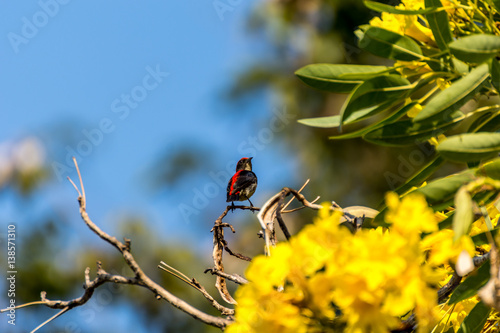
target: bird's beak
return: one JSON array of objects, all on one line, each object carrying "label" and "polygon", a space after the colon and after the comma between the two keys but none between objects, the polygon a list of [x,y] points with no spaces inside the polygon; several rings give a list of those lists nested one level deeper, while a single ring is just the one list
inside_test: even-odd
[{"label": "bird's beak", "polygon": [[250,162],[253,158],[254,157],[249,157],[248,159]]}]

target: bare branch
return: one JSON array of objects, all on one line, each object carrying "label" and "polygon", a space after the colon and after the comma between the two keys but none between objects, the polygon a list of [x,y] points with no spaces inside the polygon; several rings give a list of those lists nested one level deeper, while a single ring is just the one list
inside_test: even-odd
[{"label": "bare branch", "polygon": [[228,246],[224,246],[225,251],[229,254],[236,257],[237,258],[246,261],[250,262],[253,259],[249,257],[241,254],[239,253],[234,253],[234,252],[230,250]]},{"label": "bare branch", "polygon": [[195,278],[189,279],[186,275],[162,261],[161,264],[162,266],[158,265],[158,267],[168,273],[173,275],[202,293],[203,296],[218,310],[224,315],[230,315],[234,314],[234,310],[223,306],[216,301],[206,290]]},{"label": "bare branch", "polygon": [[[263,237],[265,240],[265,249],[266,255],[269,255],[271,247],[275,246],[276,240],[274,226],[274,219],[276,218],[286,238],[289,239],[290,235],[282,217],[281,213],[288,213],[298,209],[284,211],[283,203],[285,198],[291,194],[305,207],[317,210],[321,209],[324,206],[314,203],[320,198],[318,197],[312,202],[308,201],[300,192],[288,187],[284,187],[281,191],[269,199],[261,208],[257,216],[261,225]],[[332,201],[330,208],[330,210],[337,210],[343,212],[341,223],[346,221],[357,225],[359,218],[363,219],[365,217],[373,217],[378,213],[376,210],[366,207],[359,206],[349,207],[344,210],[337,204]]]},{"label": "bare branch", "polygon": [[[74,307],[80,306],[86,303],[92,296],[96,288],[105,283],[106,282],[110,282],[109,275],[104,272],[100,267],[100,263],[98,263],[98,270],[96,278],[90,282],[89,273],[90,275],[90,269],[88,266],[85,270],[84,294],[77,298],[67,301],[62,301],[58,300],[54,301],[47,299],[45,290],[41,292],[41,299],[44,305],[51,308],[56,309],[62,309],[66,308],[70,309]],[[131,282],[131,284],[139,284],[136,282]]]},{"label": "bare branch", "polygon": [[204,271],[204,273],[210,272],[213,275],[221,276],[238,284],[245,284],[249,281],[239,275],[237,274],[229,274],[222,271],[220,271],[215,268],[209,268]]},{"label": "bare branch", "polygon": [[[308,207],[305,206],[301,206],[296,208],[288,210],[283,210],[282,213],[291,213]],[[318,196],[312,201],[310,202],[313,203],[313,204],[319,200],[320,198],[320,196]],[[283,208],[284,209],[286,206]]]},{"label": "bare branch", "polygon": [[278,221],[286,237],[289,239],[290,235],[280,215],[282,209],[284,198],[290,194],[293,194],[296,199],[304,206],[318,210],[323,206],[309,202],[302,194],[295,190],[290,188],[284,187],[281,191],[269,199],[261,208],[257,216],[261,225],[264,236],[266,255],[269,255],[271,247],[275,246],[276,242],[276,236],[274,228],[274,219],[279,216]]},{"label": "bare branch", "polygon": [[[284,207],[283,206],[282,212],[289,206],[294,199],[296,197],[292,197]],[[300,193],[305,187],[309,183],[310,179],[307,179],[306,181],[298,191]],[[318,196],[316,200],[320,199],[319,198],[319,196]]]},{"label": "bare branch", "polygon": [[168,273],[182,281],[194,287],[194,286],[190,278],[183,273],[162,261],[161,260],[160,265],[156,266],[162,270]]},{"label": "bare branch", "polygon": [[[224,247],[226,247],[227,243],[224,238],[224,229],[225,224],[221,221],[228,213],[230,209],[235,208],[232,206],[227,206],[223,213],[219,217],[215,222],[213,227],[211,231],[213,232],[213,255],[214,264],[217,270],[224,272],[223,259],[222,261]],[[216,278],[216,287],[224,301],[230,304],[236,304],[236,302],[227,289],[226,282],[224,278],[218,275]],[[232,228],[233,233],[235,228]]]},{"label": "bare branch", "polygon": [[73,181],[68,175],[67,178],[73,186],[77,192],[80,198],[82,195],[80,191],[76,185]]},{"label": "bare branch", "polygon": [[53,316],[42,323],[29,333],[34,333],[44,326],[52,321],[66,312],[70,310],[70,308],[68,307],[66,307],[61,310],[61,311],[57,313]]},{"label": "bare branch", "polygon": [[455,271],[452,276],[448,282],[442,287],[438,290],[438,303],[442,303],[456,288],[460,283],[462,279],[461,275],[460,277]]},{"label": "bare branch", "polygon": [[83,182],[78,164],[75,157],[72,158],[76,168],[80,183],[81,193],[80,197],[81,196],[83,198],[84,202],[83,206],[85,207],[86,205],[86,198],[85,191],[84,187]]},{"label": "bare branch", "polygon": [[252,206],[236,205],[231,205],[226,207],[230,208],[228,209],[230,210],[239,209],[244,210],[259,211],[260,209],[261,208]]},{"label": "bare branch", "polygon": [[286,239],[288,240],[292,237],[291,236],[281,215],[281,209],[277,209],[276,212],[276,218],[278,221],[278,223],[284,234]]},{"label": "bare branch", "polygon": [[0,313],[6,312],[12,309],[20,309],[22,308],[31,306],[36,305],[42,305],[45,303],[42,301],[33,301],[35,302],[31,302],[20,305],[14,307],[2,309],[1,308]]},{"label": "bare branch", "polygon": [[84,294],[80,297],[69,301],[53,300],[47,299],[45,291],[41,293],[41,302],[28,303],[31,305],[40,304],[56,309],[64,309],[46,322],[47,323],[73,308],[85,304],[92,296],[96,288],[107,282],[138,285],[146,288],[152,292],[158,299],[163,299],[175,307],[188,314],[194,318],[207,324],[223,329],[233,321],[225,318],[213,316],[201,311],[179,298],[175,296],[149,278],[143,271],[137,263],[130,251],[130,240],[125,239],[123,243],[101,230],[90,218],[86,210],[86,197],[83,182],[79,168],[75,158],[73,158],[80,182],[81,193],[71,179],[70,181],[77,191],[79,195],[78,199],[80,214],[86,225],[96,234],[101,238],[116,248],[122,255],[127,265],[130,267],[134,274],[132,278],[109,274],[102,269],[98,263],[97,275],[95,279],[91,280],[89,275],[90,269],[85,270]]}]

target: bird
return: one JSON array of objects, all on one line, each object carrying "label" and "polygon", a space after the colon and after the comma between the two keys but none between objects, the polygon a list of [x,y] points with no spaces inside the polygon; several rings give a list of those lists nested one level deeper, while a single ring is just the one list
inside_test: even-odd
[{"label": "bird", "polygon": [[242,157],[238,162],[236,166],[236,172],[230,179],[228,183],[227,190],[227,198],[226,202],[232,202],[232,206],[234,207],[234,201],[243,201],[248,200],[251,206],[254,207],[250,199],[250,198],[254,193],[257,187],[257,178],[255,174],[252,170],[252,165],[251,161],[253,157]]}]

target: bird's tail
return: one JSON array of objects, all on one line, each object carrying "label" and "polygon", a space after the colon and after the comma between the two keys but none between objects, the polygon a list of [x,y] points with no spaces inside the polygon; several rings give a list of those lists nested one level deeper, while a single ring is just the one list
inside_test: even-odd
[{"label": "bird's tail", "polygon": [[239,193],[234,193],[236,194],[229,194],[228,193],[227,198],[226,202],[238,201],[239,199]]}]

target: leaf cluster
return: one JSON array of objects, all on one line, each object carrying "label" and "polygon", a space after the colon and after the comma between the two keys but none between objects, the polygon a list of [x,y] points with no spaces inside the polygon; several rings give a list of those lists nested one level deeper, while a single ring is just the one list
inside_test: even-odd
[{"label": "leaf cluster", "polygon": [[[480,218],[486,221],[488,231],[470,237],[476,246],[490,244],[497,232],[485,208],[494,206],[498,209],[500,189],[500,132],[500,104],[499,100],[500,84],[500,1],[452,2],[436,0],[425,0],[420,8],[407,8],[403,5],[393,6],[366,0],[365,5],[372,10],[412,20],[429,32],[428,40],[414,33],[402,33],[388,26],[363,25],[355,32],[360,49],[385,59],[393,65],[311,64],[297,70],[295,75],[306,84],[322,91],[349,95],[337,115],[298,120],[304,125],[323,128],[337,128],[338,133],[329,137],[333,140],[360,138],[375,145],[398,146],[432,144],[435,148],[431,161],[396,190],[401,196],[413,191],[425,195],[430,206],[436,211],[443,211],[446,215],[439,228],[453,228],[455,241],[469,234],[473,222]],[[482,266],[453,292],[447,302],[451,305],[475,295],[490,278],[489,263]],[[479,302],[465,319],[461,331],[481,331],[490,313],[490,308]],[[460,173],[423,183],[447,161],[462,163],[468,167]],[[373,222],[379,225],[384,221],[385,208]]]}]

